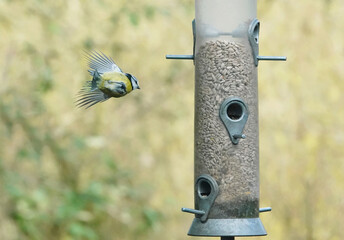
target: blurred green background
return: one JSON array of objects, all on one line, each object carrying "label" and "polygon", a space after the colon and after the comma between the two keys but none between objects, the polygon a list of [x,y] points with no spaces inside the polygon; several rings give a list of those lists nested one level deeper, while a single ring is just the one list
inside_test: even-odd
[{"label": "blurred green background", "polygon": [[[51,1],[35,0],[20,1],[0,0],[0,227],[0,239],[10,240],[25,239],[85,239],[89,240],[128,239],[204,239],[186,236],[194,216],[180,212],[180,207],[193,207],[193,125],[194,65],[188,61],[164,60],[164,54],[192,54],[191,22],[194,17],[194,0],[156,1],[97,0],[88,1],[72,0]],[[258,0],[258,17],[261,22],[260,55],[286,55],[289,59],[286,63],[263,62],[259,63],[261,206],[271,206],[274,211],[260,215],[269,236],[249,239],[343,239],[344,185],[344,107],[344,57],[344,2],[340,0]],[[123,70],[132,73],[139,79],[142,90],[136,91],[122,99],[111,100],[85,111],[74,108],[75,93],[89,77],[82,49],[97,49],[113,57]]]}]

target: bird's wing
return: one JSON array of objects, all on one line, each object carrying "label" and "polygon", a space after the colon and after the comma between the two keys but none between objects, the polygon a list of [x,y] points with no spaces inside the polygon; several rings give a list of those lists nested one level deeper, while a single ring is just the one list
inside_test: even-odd
[{"label": "bird's wing", "polygon": [[120,95],[125,95],[127,93],[126,88],[126,86],[124,82],[114,81],[108,81],[113,84],[114,84],[113,91],[114,92]]},{"label": "bird's wing", "polygon": [[107,56],[101,52],[94,51],[86,52],[85,50],[85,56],[88,62],[89,67],[90,69],[88,70],[92,77],[96,69],[100,75],[106,72],[118,72],[123,73],[121,69],[117,66],[112,58]]},{"label": "bird's wing", "polygon": [[85,86],[85,87],[81,89],[77,96],[77,98],[76,103],[75,101],[76,106],[80,108],[85,107],[86,109],[96,104],[96,103],[103,102],[109,99],[110,98],[109,96],[98,89],[97,89],[90,91],[89,92],[89,87]]}]

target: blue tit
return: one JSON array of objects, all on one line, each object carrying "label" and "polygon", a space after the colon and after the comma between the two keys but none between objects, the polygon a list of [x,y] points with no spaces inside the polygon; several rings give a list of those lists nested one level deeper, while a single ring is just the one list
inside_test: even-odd
[{"label": "blue tit", "polygon": [[138,81],[134,76],[128,73],[125,73],[117,66],[112,58],[108,57],[101,52],[93,51],[91,52],[86,52],[86,57],[88,61],[89,70],[88,71],[92,77],[92,81],[87,81],[83,88],[79,92],[77,95],[76,106],[79,107],[85,107],[86,109],[98,103],[106,101],[112,97],[117,98],[122,97],[136,89],[140,89]]}]

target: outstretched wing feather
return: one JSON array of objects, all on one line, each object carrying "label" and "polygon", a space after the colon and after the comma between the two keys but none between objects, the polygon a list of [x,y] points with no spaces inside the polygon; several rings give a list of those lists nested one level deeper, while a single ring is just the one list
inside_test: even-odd
[{"label": "outstretched wing feather", "polygon": [[89,68],[91,68],[87,71],[93,76],[94,71],[96,70],[101,74],[105,73],[106,72],[121,72],[122,74],[122,70],[117,66],[112,58],[107,57],[104,53],[95,51],[86,52],[85,50],[85,56],[88,62]]},{"label": "outstretched wing feather", "polygon": [[80,108],[85,107],[86,109],[92,106],[97,103],[102,102],[103,102],[109,99],[110,97],[98,89],[91,91],[90,91],[87,89],[81,89],[77,96],[78,100],[77,98],[76,103],[75,101],[76,106]]}]

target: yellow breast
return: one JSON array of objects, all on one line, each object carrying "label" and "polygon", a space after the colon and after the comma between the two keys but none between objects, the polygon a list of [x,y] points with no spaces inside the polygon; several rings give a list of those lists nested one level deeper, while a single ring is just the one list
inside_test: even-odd
[{"label": "yellow breast", "polygon": [[[101,82],[99,85],[99,89],[108,95],[112,97],[119,97],[123,96],[132,91],[132,85],[130,81],[126,75],[122,73],[114,72],[110,72],[102,74],[101,78],[102,78]],[[122,87],[124,83],[125,87],[125,91]]]}]

